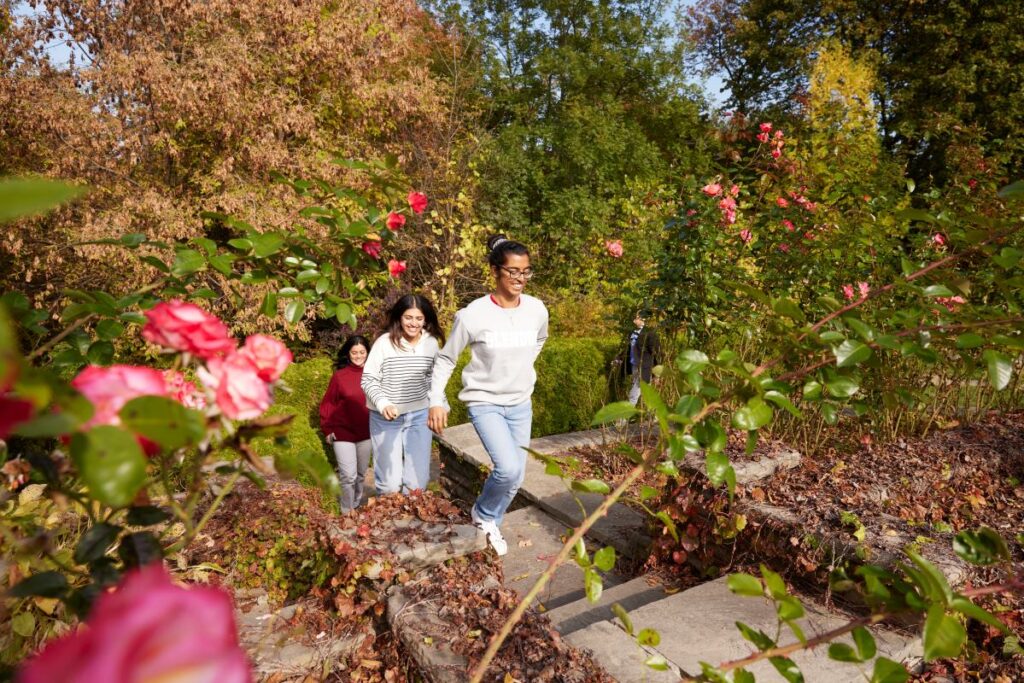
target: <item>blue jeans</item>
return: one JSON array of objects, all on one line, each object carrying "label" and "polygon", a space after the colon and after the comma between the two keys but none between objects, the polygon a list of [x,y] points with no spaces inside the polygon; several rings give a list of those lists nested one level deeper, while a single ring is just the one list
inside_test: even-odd
[{"label": "blue jeans", "polygon": [[518,405],[504,406],[489,404],[475,404],[468,406],[469,416],[494,466],[483,487],[474,507],[479,518],[500,524],[505,512],[517,493],[524,477],[527,453],[524,449],[529,446],[532,420],[532,402],[528,400]]},{"label": "blue jeans", "polygon": [[412,490],[425,488],[429,482],[432,439],[427,423],[427,408],[399,415],[392,422],[385,419],[377,412],[371,409],[369,423],[374,463],[374,478],[376,491],[380,495],[397,492],[407,493]]}]

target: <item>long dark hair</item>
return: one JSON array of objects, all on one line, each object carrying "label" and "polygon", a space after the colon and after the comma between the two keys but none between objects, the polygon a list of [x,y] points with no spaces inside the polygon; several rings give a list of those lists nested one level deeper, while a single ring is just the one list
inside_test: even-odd
[{"label": "long dark hair", "polygon": [[509,239],[503,234],[497,234],[490,237],[487,242],[489,264],[496,267],[504,266],[507,261],[509,254],[513,254],[530,257],[529,249],[523,244],[517,241]]},{"label": "long dark hair", "polygon": [[407,294],[398,299],[388,312],[384,330],[388,335],[393,346],[399,349],[402,336],[401,318],[403,314],[410,309],[418,309],[423,313],[424,317],[423,329],[438,340],[439,345],[443,346],[445,342],[445,335],[440,326],[436,312],[429,299],[421,295],[415,294]]},{"label": "long dark hair", "polygon": [[367,338],[361,335],[351,335],[346,340],[338,352],[334,366],[335,370],[339,370],[350,365],[349,353],[354,346],[361,345],[369,352],[371,345]]}]

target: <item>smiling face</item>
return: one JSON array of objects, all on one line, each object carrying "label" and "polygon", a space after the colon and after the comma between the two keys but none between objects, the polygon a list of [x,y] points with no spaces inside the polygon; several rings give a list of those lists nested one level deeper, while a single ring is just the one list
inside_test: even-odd
[{"label": "smiling face", "polygon": [[351,365],[358,367],[362,367],[364,364],[368,355],[368,351],[365,346],[358,344],[354,344],[350,349],[348,353],[348,357]]},{"label": "smiling face", "polygon": [[503,267],[492,266],[491,269],[496,281],[497,292],[504,297],[514,299],[520,295],[525,288],[527,280],[524,276],[513,277],[509,275],[509,271],[520,273],[530,268],[530,256],[509,253]]},{"label": "smiling face", "polygon": [[409,308],[401,315],[401,326],[403,337],[408,341],[414,341],[419,338],[424,325],[425,317],[421,310],[414,308]]}]

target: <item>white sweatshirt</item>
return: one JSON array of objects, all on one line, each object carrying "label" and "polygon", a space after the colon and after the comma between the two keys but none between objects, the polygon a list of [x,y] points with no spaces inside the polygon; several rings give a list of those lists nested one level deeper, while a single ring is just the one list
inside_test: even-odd
[{"label": "white sweatshirt", "polygon": [[462,372],[463,389],[459,394],[459,399],[468,404],[481,403],[510,406],[525,402],[532,394],[536,378],[534,363],[548,335],[548,311],[539,299],[522,293],[518,307],[502,308],[489,295],[476,299],[456,314],[451,333],[444,348],[438,353],[433,369],[429,400],[430,407],[446,405],[444,391],[459,356],[467,344],[471,350],[471,359]]},{"label": "white sweatshirt", "polygon": [[382,335],[375,341],[364,365],[361,386],[366,396],[366,404],[369,409],[380,412],[389,405],[394,405],[400,414],[428,408],[428,393],[432,370],[439,347],[437,340],[424,330],[417,343],[411,346],[402,338],[399,349],[395,347],[387,334]]}]

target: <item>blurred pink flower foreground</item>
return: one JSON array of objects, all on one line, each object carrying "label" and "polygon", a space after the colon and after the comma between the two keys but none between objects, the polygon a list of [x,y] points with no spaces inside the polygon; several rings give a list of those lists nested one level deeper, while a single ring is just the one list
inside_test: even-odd
[{"label": "blurred pink flower foreground", "polygon": [[153,564],[127,574],[116,591],[99,596],[86,626],[47,644],[38,655],[28,661],[17,677],[18,683],[152,683],[162,681],[181,683],[250,683],[252,678],[247,656],[238,643],[231,600],[223,590],[201,586],[187,588],[174,583],[162,564]]}]

